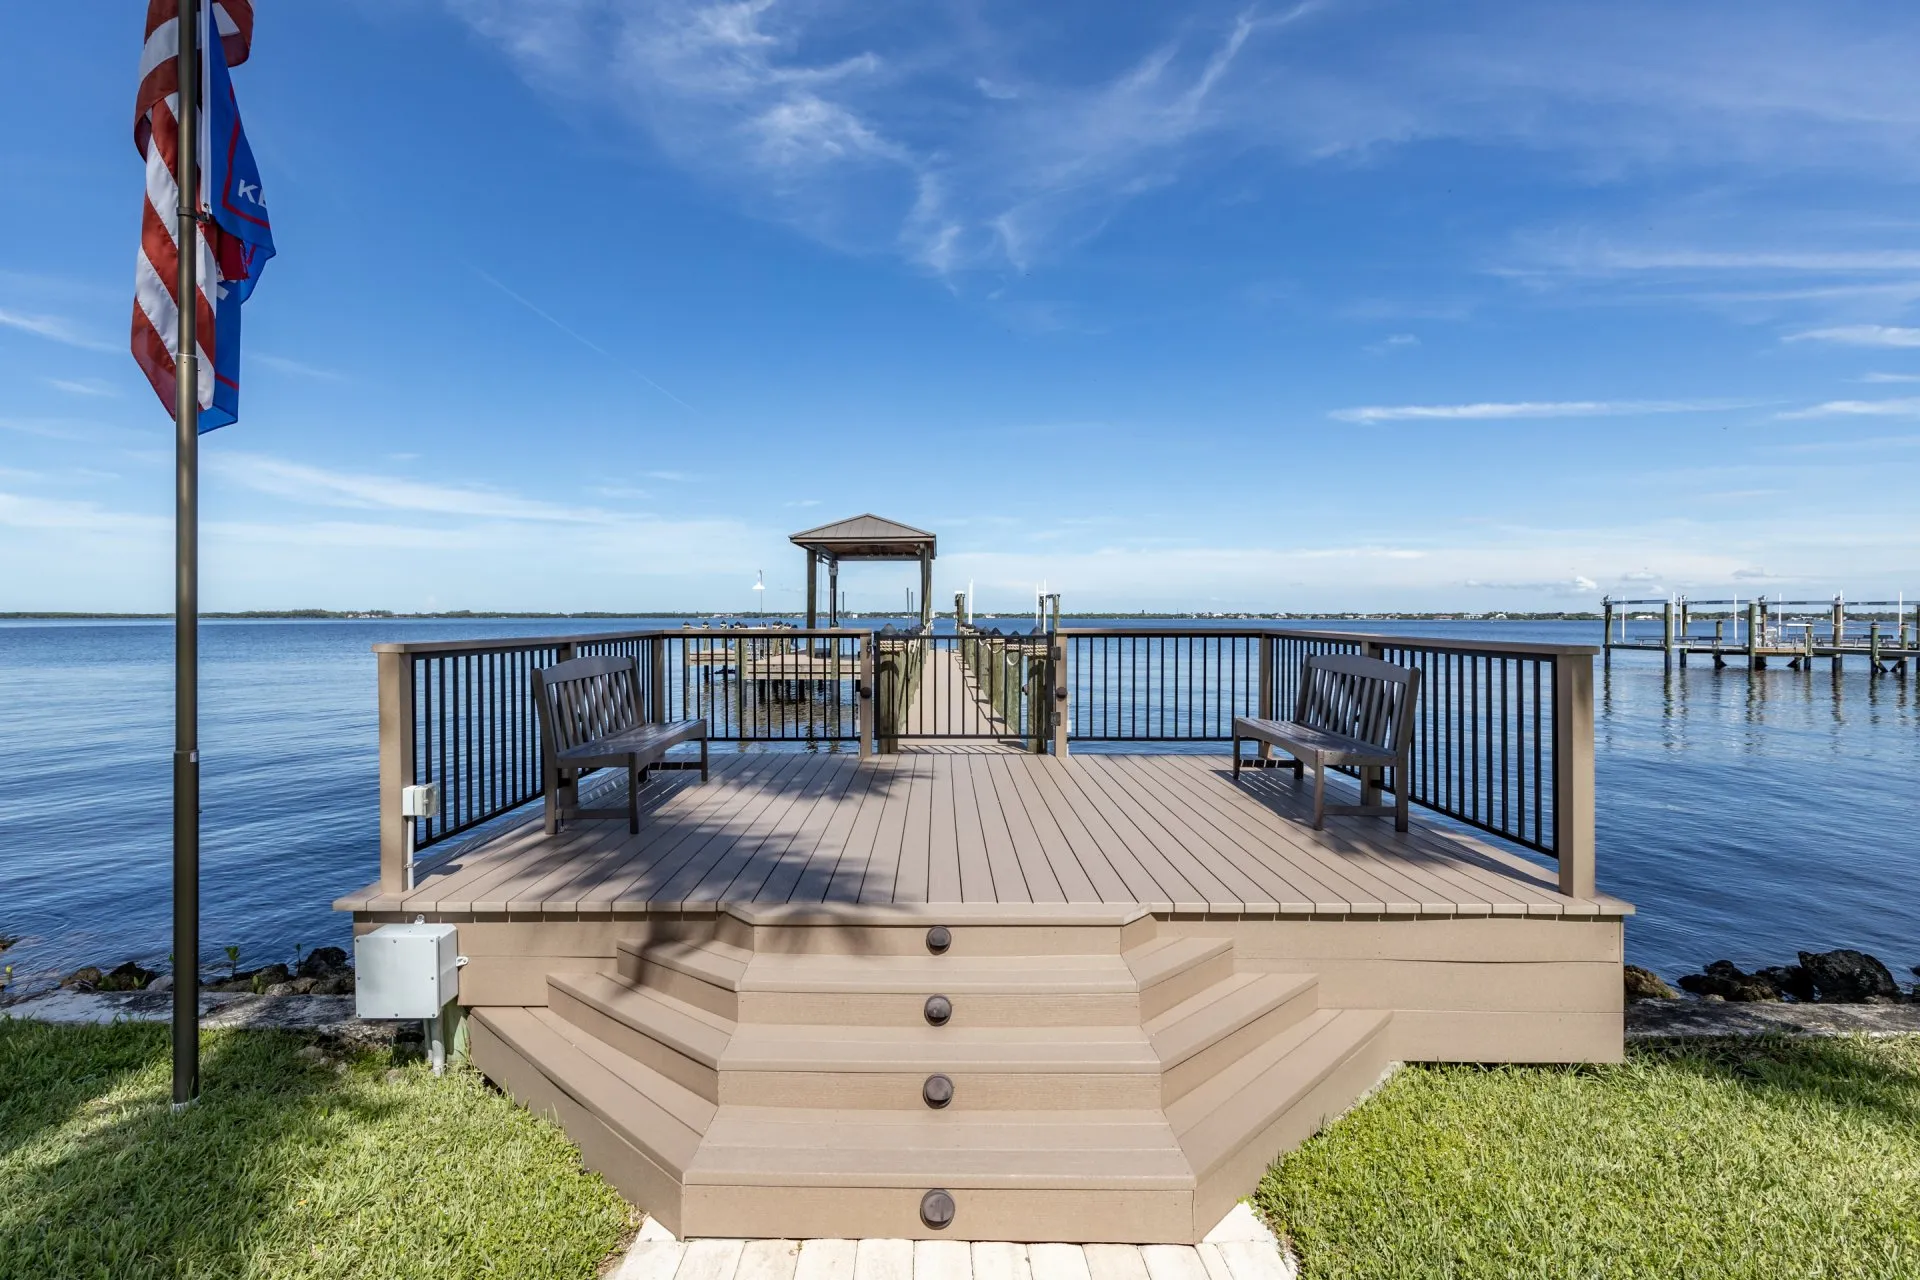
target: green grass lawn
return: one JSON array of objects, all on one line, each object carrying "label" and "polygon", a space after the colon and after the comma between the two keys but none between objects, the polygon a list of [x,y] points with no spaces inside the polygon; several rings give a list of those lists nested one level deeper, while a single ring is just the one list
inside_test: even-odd
[{"label": "green grass lawn", "polygon": [[522,1111],[469,1071],[436,1078],[419,1062],[394,1070],[387,1051],[324,1058],[310,1037],[263,1031],[208,1032],[203,1038],[203,1098],[181,1114],[171,1114],[167,1027],[149,1024],[67,1028],[0,1019],[0,1277],[28,1277],[590,1277],[629,1228],[629,1209],[602,1180],[584,1170],[559,1129]]},{"label": "green grass lawn", "polygon": [[[1589,1277],[1920,1278],[1920,1037],[1897,1040],[1752,1040],[1638,1047],[1624,1066],[1593,1068],[1410,1067],[1354,1112],[1275,1167],[1258,1190],[1259,1207],[1294,1239],[1309,1277]],[[631,1213],[550,1124],[525,1113],[466,1071],[436,1079],[418,1062],[393,1071],[387,1052],[324,1055],[311,1037],[249,1030],[206,1035],[203,1101],[180,1115],[169,1113],[165,1026],[64,1027],[0,1020],[0,1277],[422,1276],[591,1277],[630,1227]]]},{"label": "green grass lawn", "polygon": [[1403,1070],[1374,1097],[1274,1167],[1255,1198],[1268,1220],[1291,1234],[1310,1280],[1340,1277],[1684,1277],[1689,1280],[1920,1276],[1920,1036],[1889,1040],[1852,1039],[1667,1042],[1631,1049],[1628,1062],[1612,1068],[1422,1067]]}]

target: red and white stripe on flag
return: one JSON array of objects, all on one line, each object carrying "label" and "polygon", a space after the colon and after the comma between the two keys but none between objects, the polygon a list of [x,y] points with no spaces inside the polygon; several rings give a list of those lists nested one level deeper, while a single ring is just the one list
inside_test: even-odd
[{"label": "red and white stripe on flag", "polygon": [[[134,132],[135,145],[146,163],[145,195],[132,320],[132,353],[159,397],[170,410],[175,406],[179,305],[177,297],[180,247],[177,239],[179,196],[175,175],[180,140],[178,118],[178,35],[180,0],[149,0]],[[198,287],[195,298],[198,402],[203,410],[212,404],[217,333],[211,299],[220,279],[209,235],[218,233],[202,223],[193,239]],[[248,57],[254,17],[251,0],[214,0],[211,18],[219,31],[228,65],[238,65]],[[206,209],[204,137],[202,133],[202,189],[196,196],[196,207]]]}]

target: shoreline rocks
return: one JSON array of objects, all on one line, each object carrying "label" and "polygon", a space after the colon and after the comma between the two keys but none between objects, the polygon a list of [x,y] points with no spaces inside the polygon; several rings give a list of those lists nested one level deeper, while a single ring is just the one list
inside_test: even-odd
[{"label": "shoreline rocks", "polygon": [[[247,970],[231,969],[225,977],[202,969],[201,992],[225,995],[240,994],[278,997],[295,996],[339,997],[354,994],[355,976],[346,950],[326,945],[304,955],[293,968],[279,962]],[[91,965],[82,967],[58,980],[57,989],[83,993],[165,992],[171,990],[173,974],[147,969],[130,960],[109,971]]]},{"label": "shoreline rocks", "polygon": [[1624,966],[1625,989],[1627,1001],[1654,1000],[1671,1000],[1679,998],[1678,993],[1655,973],[1639,966],[1629,964]]},{"label": "shoreline rocks", "polygon": [[[1798,964],[1762,967],[1750,973],[1725,959],[1712,961],[1700,972],[1680,976],[1678,987],[1705,1003],[1886,1004],[1920,1001],[1920,989],[1905,993],[1888,968],[1871,954],[1844,948],[1826,952],[1798,952]],[[1627,1001],[1679,999],[1671,987],[1650,971],[1629,964],[1623,973]]]},{"label": "shoreline rocks", "polygon": [[1901,992],[1887,967],[1875,957],[1856,950],[1843,949],[1824,953],[1799,952],[1800,966],[1809,976],[1817,1000],[1829,1003],[1866,1003],[1900,999]]}]

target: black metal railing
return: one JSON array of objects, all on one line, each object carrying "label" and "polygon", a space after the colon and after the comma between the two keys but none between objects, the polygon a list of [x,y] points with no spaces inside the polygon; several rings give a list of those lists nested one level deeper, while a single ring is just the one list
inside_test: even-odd
[{"label": "black metal railing", "polygon": [[1291,717],[1304,661],[1310,654],[1362,653],[1423,671],[1408,781],[1412,803],[1542,852],[1555,850],[1554,665],[1560,653],[1591,655],[1586,647],[1416,640],[1369,634],[1265,628],[1243,630],[1064,630],[1069,739],[1103,743],[1227,742],[1235,716]]},{"label": "black metal railing", "polygon": [[858,743],[861,737],[862,665],[867,633],[838,630],[735,629],[613,633],[572,637],[377,646],[381,666],[383,786],[439,783],[441,800],[435,816],[411,818],[416,851],[481,825],[541,796],[542,750],[531,686],[532,671],[579,655],[631,656],[639,669],[641,698],[651,720],[706,719],[710,740],[810,744]]},{"label": "black metal railing", "polygon": [[[715,741],[889,750],[930,739],[1001,740],[1035,750],[1070,750],[1070,744],[1193,744],[1229,741],[1235,715],[1288,718],[1293,712],[1303,660],[1314,653],[1366,653],[1423,672],[1408,780],[1411,803],[1541,852],[1591,848],[1591,647],[1438,640],[1280,627],[1192,630],[1169,627],[1002,634],[969,629],[947,635],[824,629],[680,629],[558,637],[376,646],[380,659],[382,880],[407,847],[425,849],[540,798],[541,746],[530,684],[533,670],[576,655],[621,653],[635,658],[650,719],[705,718]],[[399,789],[427,781],[441,784],[440,812],[431,818],[400,818]]]}]

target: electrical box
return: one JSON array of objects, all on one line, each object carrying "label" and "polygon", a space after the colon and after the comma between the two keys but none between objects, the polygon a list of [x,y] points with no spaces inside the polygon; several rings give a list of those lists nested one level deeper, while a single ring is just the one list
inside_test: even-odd
[{"label": "electrical box", "polygon": [[441,786],[438,781],[401,788],[402,816],[432,818],[439,815],[441,796]]},{"label": "electrical box", "polygon": [[457,997],[459,963],[455,926],[448,924],[387,924],[355,937],[356,1015],[363,1019],[431,1019],[439,1017],[444,1006]]}]

